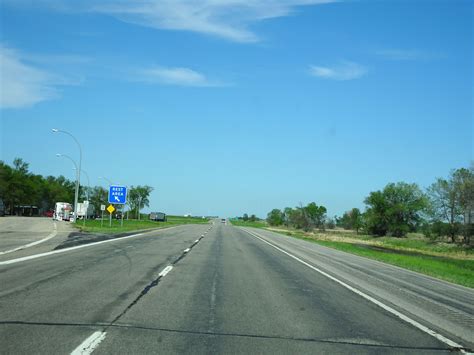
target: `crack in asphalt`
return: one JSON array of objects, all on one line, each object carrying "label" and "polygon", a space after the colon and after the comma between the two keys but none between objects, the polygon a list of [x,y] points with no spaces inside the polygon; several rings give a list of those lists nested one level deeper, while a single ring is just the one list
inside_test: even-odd
[{"label": "crack in asphalt", "polygon": [[10,321],[0,321],[0,325],[19,325],[42,326],[56,326],[79,327],[104,327],[104,329],[113,328],[119,328],[143,330],[183,334],[190,334],[194,335],[230,337],[245,338],[251,338],[275,340],[282,340],[308,342],[319,343],[357,346],[390,349],[417,350],[445,351],[460,352],[462,351],[472,353],[473,349],[463,347],[461,348],[424,347],[422,346],[418,347],[398,345],[380,344],[370,343],[372,342],[342,340],[321,338],[314,338],[296,337],[280,335],[271,335],[244,333],[234,333],[202,331],[184,330],[168,328],[143,326],[124,324],[96,323],[84,323],[42,322]]},{"label": "crack in asphalt", "polygon": [[[145,286],[137,297],[118,315],[102,330],[105,331],[111,326],[115,323],[121,318],[134,306],[153,288],[156,287],[164,276],[160,273],[159,275],[146,286]],[[173,266],[177,264],[181,260],[190,253],[191,250],[197,245],[200,240],[204,238],[204,235],[202,235],[197,239],[171,263],[167,266]]]}]

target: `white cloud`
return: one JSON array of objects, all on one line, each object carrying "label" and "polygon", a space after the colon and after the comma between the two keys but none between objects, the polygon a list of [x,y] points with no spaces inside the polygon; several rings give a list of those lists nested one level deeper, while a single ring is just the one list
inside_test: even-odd
[{"label": "white cloud", "polygon": [[359,64],[352,62],[345,61],[333,66],[310,66],[309,73],[314,76],[326,79],[341,80],[350,80],[357,79],[367,74],[368,71],[367,68]]},{"label": "white cloud", "polygon": [[208,86],[220,86],[219,83],[210,81],[206,76],[189,68],[175,67],[168,68],[162,67],[153,67],[139,72],[138,80],[153,83],[158,83],[171,85],[203,87]]},{"label": "white cloud", "polygon": [[54,76],[49,73],[25,64],[21,59],[18,53],[14,50],[0,46],[0,71],[1,75],[0,86],[0,108],[12,108],[27,107],[42,101],[48,100],[58,96],[56,88],[54,86],[55,80]]},{"label": "white cloud", "polygon": [[297,6],[322,4],[334,2],[338,0],[199,0],[141,0],[137,1],[123,0],[87,0],[79,1],[57,0],[37,0],[33,3],[25,0],[5,0],[13,4],[25,6],[47,6],[58,11],[78,11],[95,12],[113,16],[123,21],[159,29],[191,31],[219,37],[238,42],[255,42],[259,40],[258,36],[249,29],[250,25],[262,20],[286,16],[290,15]]}]

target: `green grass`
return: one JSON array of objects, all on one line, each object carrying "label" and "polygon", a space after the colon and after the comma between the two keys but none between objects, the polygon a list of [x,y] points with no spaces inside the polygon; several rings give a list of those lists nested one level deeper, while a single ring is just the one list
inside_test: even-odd
[{"label": "green grass", "polygon": [[121,227],[121,220],[112,219],[112,226],[109,228],[109,219],[104,217],[103,226],[101,227],[101,220],[86,220],[85,227],[82,220],[79,221],[74,225],[82,231],[92,233],[115,234],[140,230],[159,228],[163,228],[177,225],[188,224],[204,224],[209,222],[209,220],[200,218],[192,217],[167,216],[167,222],[158,222],[147,220],[123,220],[123,227]]},{"label": "green grass", "polygon": [[465,246],[444,241],[435,241],[425,237],[419,233],[410,233],[405,237],[401,238],[391,237],[378,237],[347,231],[337,232],[333,230],[319,231],[312,233],[303,233],[301,230],[289,229],[285,232],[280,232],[287,235],[296,234],[312,239],[318,239],[327,241],[342,242],[356,244],[359,240],[361,244],[367,244],[381,247],[396,251],[400,251],[419,252],[423,254],[434,256],[451,257],[459,259],[474,259],[474,248],[469,248]]},{"label": "green grass", "polygon": [[230,220],[231,224],[235,226],[253,227],[258,228],[262,228],[267,227],[267,225],[265,221],[255,221],[255,222],[239,220]]},{"label": "green grass", "polygon": [[[474,288],[474,260],[466,260],[445,256],[438,256],[418,254],[414,255],[406,254],[400,249],[389,250],[385,251],[370,249],[371,245],[360,245],[351,243],[343,242],[320,240],[306,236],[302,233],[287,233],[296,238],[307,240],[328,247],[391,264],[410,270],[415,271],[431,276],[468,287]],[[402,245],[416,246],[426,248],[426,245],[416,244],[412,240],[404,244],[401,239],[394,238],[390,238],[387,244],[393,243],[399,247]]]}]

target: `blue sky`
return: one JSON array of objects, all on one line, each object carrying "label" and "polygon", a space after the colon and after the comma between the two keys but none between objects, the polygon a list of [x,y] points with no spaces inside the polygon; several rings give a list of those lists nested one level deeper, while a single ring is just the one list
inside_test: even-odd
[{"label": "blue sky", "polygon": [[388,182],[407,181],[426,187],[437,177],[446,176],[452,168],[467,167],[473,159],[473,2],[467,1],[340,1],[282,0],[131,1],[1,0],[0,159],[10,164],[15,157],[22,157],[36,174],[74,176],[70,161],[55,157],[58,152],[78,158],[77,148],[68,136],[50,133],[53,126],[72,132],[83,145],[83,169],[90,175],[91,185],[106,185],[99,175],[127,185],[147,184],[153,186],[150,209],[179,214],[213,214],[229,216],[254,213],[264,218],[269,210],[313,202],[327,206],[330,217],[362,204],[369,192],[383,188]]}]

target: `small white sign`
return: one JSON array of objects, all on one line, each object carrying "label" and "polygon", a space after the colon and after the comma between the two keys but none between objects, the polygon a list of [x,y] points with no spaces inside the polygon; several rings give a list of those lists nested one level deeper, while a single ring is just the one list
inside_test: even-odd
[{"label": "small white sign", "polygon": [[101,205],[101,211],[105,211],[106,207],[105,205]]}]

